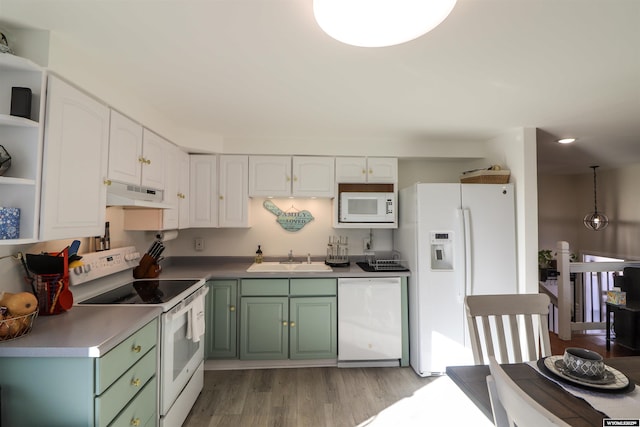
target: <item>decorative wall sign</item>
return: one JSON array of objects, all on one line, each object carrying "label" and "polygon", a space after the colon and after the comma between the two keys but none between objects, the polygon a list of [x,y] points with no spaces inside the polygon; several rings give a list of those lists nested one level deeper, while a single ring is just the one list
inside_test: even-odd
[{"label": "decorative wall sign", "polygon": [[304,227],[308,223],[314,219],[314,218],[308,210],[299,211],[292,205],[288,211],[283,211],[279,208],[270,200],[264,200],[263,206],[277,217],[276,221],[282,226],[282,228],[288,231],[298,231]]}]

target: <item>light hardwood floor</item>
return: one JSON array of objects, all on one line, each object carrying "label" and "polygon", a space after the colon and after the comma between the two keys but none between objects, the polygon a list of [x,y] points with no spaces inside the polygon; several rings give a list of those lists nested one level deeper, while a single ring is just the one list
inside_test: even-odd
[{"label": "light hardwood floor", "polygon": [[[491,426],[492,424],[446,376],[421,378],[410,368],[289,368],[281,369],[206,371],[204,388],[183,427],[258,427],[262,426],[287,427],[361,426],[374,427],[396,427],[449,425],[454,426]],[[607,358],[640,354],[614,344],[609,352],[605,351],[604,333],[576,334],[571,342],[559,340],[556,334],[550,333],[552,354],[562,354],[565,347],[574,346],[593,349]]]},{"label": "light hardwood floor", "polygon": [[282,369],[220,371],[205,371],[205,386],[183,427],[246,426],[320,427],[325,426],[399,426],[458,425],[488,426],[493,425],[458,388],[445,376],[421,378],[410,368],[290,368]]}]

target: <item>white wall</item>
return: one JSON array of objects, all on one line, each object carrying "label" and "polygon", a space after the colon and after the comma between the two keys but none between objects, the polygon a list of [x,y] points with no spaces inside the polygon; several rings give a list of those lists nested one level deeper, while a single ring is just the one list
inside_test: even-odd
[{"label": "white wall", "polygon": [[532,128],[518,128],[505,133],[489,141],[489,158],[511,170],[512,177],[511,181],[515,184],[516,200],[517,246],[519,287],[520,292],[531,293],[538,293],[537,245],[538,231],[537,177],[536,154],[536,130]]}]

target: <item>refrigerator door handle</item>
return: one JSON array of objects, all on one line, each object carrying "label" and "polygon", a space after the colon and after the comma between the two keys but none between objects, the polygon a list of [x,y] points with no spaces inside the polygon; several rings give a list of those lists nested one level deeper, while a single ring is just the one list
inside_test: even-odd
[{"label": "refrigerator door handle", "polygon": [[462,209],[463,214],[464,238],[465,258],[464,256],[465,264],[465,295],[472,295],[473,293],[472,283],[473,278],[472,273],[472,262],[471,239],[470,216],[470,210],[465,208],[466,209]]},{"label": "refrigerator door handle", "polygon": [[467,273],[466,250],[465,223],[465,216],[464,209],[457,209],[456,215],[457,219],[457,229],[455,235],[455,240],[454,244],[456,248],[455,255],[457,261],[454,267],[457,290],[457,297],[458,303],[463,303],[464,301],[466,287]]}]

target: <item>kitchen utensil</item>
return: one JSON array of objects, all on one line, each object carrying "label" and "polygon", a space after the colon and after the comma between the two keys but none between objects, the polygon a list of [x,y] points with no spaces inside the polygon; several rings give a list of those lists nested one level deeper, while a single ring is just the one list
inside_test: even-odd
[{"label": "kitchen utensil", "polygon": [[70,309],[73,305],[74,300],[73,298],[73,294],[68,287],[68,283],[67,285],[64,281],[63,285],[57,301],[59,307],[66,311]]},{"label": "kitchen utensil", "polygon": [[62,291],[64,286],[64,282],[60,280],[57,283],[57,288],[55,293],[53,299],[52,303],[49,309],[49,314],[53,314],[56,304]]},{"label": "kitchen utensil", "polygon": [[78,240],[74,240],[69,247],[69,254],[70,260],[72,256],[76,255],[79,249],[81,242]]},{"label": "kitchen utensil", "polygon": [[36,274],[64,274],[64,258],[62,257],[40,254],[26,254],[26,261],[29,270]]},{"label": "kitchen utensil", "polygon": [[19,252],[18,255],[24,268],[27,280],[28,280],[32,290],[32,293],[37,296],[37,292],[34,283],[34,278],[32,277],[27,265],[24,254],[21,252]]},{"label": "kitchen utensil", "polygon": [[4,146],[0,145],[0,176],[4,175],[11,166],[11,157],[7,150],[6,150]]}]

